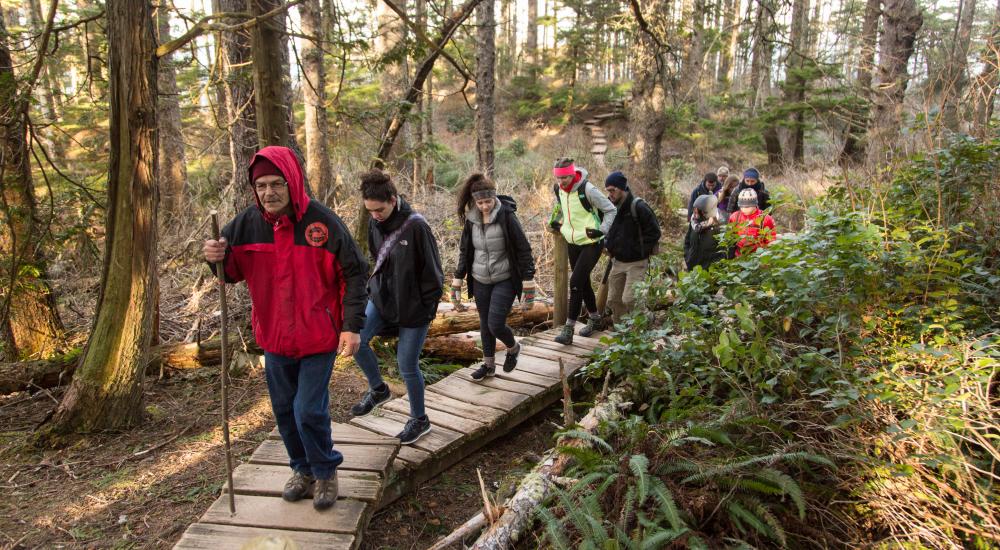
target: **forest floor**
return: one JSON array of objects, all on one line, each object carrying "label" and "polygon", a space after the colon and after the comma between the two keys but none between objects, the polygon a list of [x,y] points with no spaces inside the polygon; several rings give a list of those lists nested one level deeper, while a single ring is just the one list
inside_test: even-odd
[{"label": "forest floor", "polygon": [[[146,419],[141,429],[91,436],[59,451],[38,450],[31,443],[33,429],[56,404],[62,389],[0,397],[0,489],[8,496],[0,501],[0,548],[171,548],[189,524],[196,521],[219,494],[224,478],[224,454],[219,425],[216,368],[205,368],[146,383]],[[551,444],[555,428],[553,413],[543,413],[376,514],[366,534],[363,549],[399,549],[424,548],[471,517],[481,504],[476,469],[481,467],[485,481],[495,488],[519,479]],[[232,440],[237,463],[246,459],[274,427],[261,366],[234,377],[231,396]],[[352,367],[337,369],[331,381],[331,412],[336,422],[349,419],[348,410],[366,388],[364,378]],[[402,385],[389,383],[397,394],[405,390]]]}]

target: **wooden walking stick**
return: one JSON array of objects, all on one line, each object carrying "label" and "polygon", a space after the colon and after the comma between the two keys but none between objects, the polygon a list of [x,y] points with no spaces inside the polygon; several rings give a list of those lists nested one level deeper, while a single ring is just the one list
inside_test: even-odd
[{"label": "wooden walking stick", "polygon": [[[229,427],[228,400],[228,380],[229,376],[228,365],[228,315],[226,295],[224,265],[223,260],[215,263],[218,280],[221,314],[221,388],[222,410],[222,427],[226,458],[226,464],[230,514],[236,514],[233,480],[233,469],[231,445]],[[213,209],[210,213],[212,223],[213,237],[217,242],[220,238],[220,230],[218,220],[218,213]]]}]

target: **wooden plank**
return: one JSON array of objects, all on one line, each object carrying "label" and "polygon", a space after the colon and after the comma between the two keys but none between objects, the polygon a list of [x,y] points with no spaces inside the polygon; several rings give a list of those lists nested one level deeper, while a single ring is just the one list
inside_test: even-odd
[{"label": "wooden plank", "polygon": [[[574,340],[572,345],[589,349],[602,349],[607,346],[599,340],[604,336],[608,336],[608,332],[595,332],[593,336],[589,337],[574,335]],[[554,339],[561,331],[561,329],[550,329],[543,332],[536,333],[524,339],[524,341],[531,342],[540,340],[549,341],[554,341]]]},{"label": "wooden plank", "polygon": [[497,369],[496,376],[502,379],[507,380],[535,385],[543,388],[547,388],[561,383],[560,378],[544,375],[540,375],[523,368],[519,357],[518,366],[510,372],[503,372],[502,369]]},{"label": "wooden plank", "polygon": [[[385,436],[360,427],[349,424],[333,422],[331,426],[332,430],[332,437],[336,445],[346,444],[367,445],[393,445],[399,442],[394,438]],[[268,437],[270,439],[280,440],[281,437],[276,427],[270,433]]]},{"label": "wooden plank", "polygon": [[526,395],[497,389],[470,381],[460,377],[449,376],[428,387],[428,391],[438,393],[462,401],[476,405],[482,405],[507,411],[509,411],[530,398]]},{"label": "wooden plank", "polygon": [[432,455],[430,452],[417,448],[412,445],[404,445],[400,447],[400,451],[397,455],[398,459],[404,462],[411,468],[416,467],[430,459]]},{"label": "wooden plank", "polygon": [[[334,447],[344,455],[344,461],[340,467],[344,469],[385,473],[395,454],[396,450],[395,446],[357,445],[338,445]],[[254,452],[249,462],[253,464],[265,464],[287,466],[289,458],[282,441],[266,440]]]},{"label": "wooden plank", "polygon": [[354,548],[355,537],[347,534],[323,533],[269,529],[202,523],[191,524],[174,547],[175,550],[242,550],[245,544],[252,540],[263,537],[272,537],[294,541],[300,549],[321,550],[349,550]]},{"label": "wooden plank", "polygon": [[362,527],[361,520],[366,508],[371,505],[362,501],[353,499],[339,499],[334,507],[324,511],[318,511],[313,508],[311,499],[305,499],[295,502],[288,502],[278,497],[243,495],[236,495],[236,515],[231,515],[229,510],[228,495],[223,495],[210,506],[200,521],[204,523],[210,523],[302,531],[354,534]]},{"label": "wooden plank", "polygon": [[591,154],[602,154],[606,153],[607,149],[607,145],[596,145],[590,150]]},{"label": "wooden plank", "polygon": [[472,380],[471,375],[475,370],[471,367],[461,369],[450,375],[460,377],[473,383],[496,389],[522,394],[531,397],[540,393],[546,388],[533,385],[504,379],[497,377],[487,377],[480,381],[476,381]]},{"label": "wooden plank", "polygon": [[[286,466],[251,464],[244,464],[237,467],[233,473],[233,481],[236,494],[240,494],[281,497],[284,486],[291,474],[291,470]],[[369,502],[377,502],[382,483],[382,477],[379,473],[347,470],[338,467],[338,474],[339,498],[352,498]],[[228,489],[224,484],[223,493]]]},{"label": "wooden plank", "polygon": [[587,362],[583,359],[575,356],[560,353],[556,351],[540,347],[526,345],[522,347],[521,354],[533,357],[549,360],[557,363],[561,357],[567,369],[575,370]]},{"label": "wooden plank", "polygon": [[[468,435],[474,434],[488,427],[482,421],[454,415],[448,412],[428,407],[425,399],[425,411],[433,426],[442,426],[453,431]],[[384,409],[407,415],[410,413],[410,405],[408,400],[401,400],[401,402],[394,401],[384,405]]]},{"label": "wooden plank", "polygon": [[[383,408],[381,415],[371,414],[367,416],[352,419],[351,423],[382,433],[400,433],[409,419],[408,415],[400,414]],[[432,428],[430,432],[411,445],[417,448],[432,453],[436,453],[462,438],[466,435],[432,423]]]},{"label": "wooden plank", "polygon": [[548,349],[565,355],[569,355],[574,357],[587,358],[593,353],[594,350],[576,346],[572,344],[568,345],[564,345],[553,341],[543,340],[537,340],[527,344],[527,346]]},{"label": "wooden plank", "polygon": [[429,391],[425,393],[425,406],[430,409],[434,409],[448,412],[454,415],[481,421],[488,425],[492,425],[495,421],[504,415],[504,411],[484,405],[475,405],[433,392]]},{"label": "wooden plank", "polygon": [[526,372],[550,378],[559,382],[559,367],[558,362],[532,356],[528,355],[521,355],[518,361],[518,365],[514,372]]}]

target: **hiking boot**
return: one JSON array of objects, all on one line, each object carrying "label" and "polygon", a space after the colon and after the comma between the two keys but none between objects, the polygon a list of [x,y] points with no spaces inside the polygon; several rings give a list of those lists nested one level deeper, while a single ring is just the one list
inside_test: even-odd
[{"label": "hiking boot", "polygon": [[489,367],[483,362],[476,371],[471,374],[471,378],[476,381],[480,381],[487,377],[493,377],[495,374],[495,367]]},{"label": "hiking boot", "polygon": [[519,343],[516,343],[514,347],[517,351],[513,351],[510,349],[507,350],[502,368],[504,372],[510,372],[514,370],[517,364],[519,354],[521,350],[521,347]]},{"label": "hiking boot", "polygon": [[573,340],[574,332],[574,327],[570,325],[564,325],[559,335],[554,338],[554,341],[560,344],[564,345],[568,345],[572,344]]},{"label": "hiking boot", "polygon": [[579,331],[579,335],[585,337],[589,337],[594,333],[601,321],[601,317],[590,316],[587,321],[586,326]]},{"label": "hiking boot", "polygon": [[285,484],[282,497],[285,501],[294,502],[303,498],[308,492],[314,481],[313,477],[302,474],[301,472],[295,471],[292,476]]},{"label": "hiking boot", "polygon": [[422,419],[412,418],[408,421],[401,432],[396,436],[400,441],[401,445],[405,445],[413,443],[431,431],[431,424],[426,416]]},{"label": "hiking boot", "polygon": [[359,402],[351,407],[350,413],[355,417],[362,417],[367,415],[373,411],[376,407],[390,400],[392,395],[387,385],[383,384],[383,390],[367,390]]},{"label": "hiking boot", "polygon": [[339,491],[339,486],[336,471],[330,479],[316,479],[315,484],[313,502],[314,509],[322,511],[331,507],[335,504]]}]

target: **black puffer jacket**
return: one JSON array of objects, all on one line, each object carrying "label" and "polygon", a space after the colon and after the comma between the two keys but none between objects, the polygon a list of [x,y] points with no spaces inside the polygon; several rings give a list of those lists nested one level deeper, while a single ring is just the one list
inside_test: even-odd
[{"label": "black puffer jacket", "polygon": [[[419,219],[406,228],[384,265],[368,282],[369,297],[373,302],[386,325],[412,328],[427,325],[434,319],[443,289],[444,276],[439,253],[433,233],[425,221]],[[369,219],[369,249],[374,259],[386,237],[402,225],[413,211],[409,205],[402,197],[398,197],[397,207],[391,216],[381,223]]]},{"label": "black puffer jacket", "polygon": [[688,270],[692,270],[696,266],[700,265],[703,269],[707,269],[712,264],[726,257],[725,252],[719,244],[718,236],[726,226],[717,224],[707,227],[696,229],[689,223],[684,242],[684,257]]},{"label": "black puffer jacket", "polygon": [[[500,225],[503,232],[507,257],[512,271],[511,281],[514,287],[516,296],[520,297],[523,287],[523,281],[531,281],[535,274],[535,265],[530,244],[516,215],[516,203],[510,197],[500,196],[501,207],[494,222]],[[473,287],[475,283],[472,273],[472,263],[475,257],[472,237],[473,223],[466,220],[460,240],[459,261],[453,278],[466,280],[468,296],[473,297]]]},{"label": "black puffer jacket", "polygon": [[[745,189],[754,189],[758,197],[758,208],[765,211],[769,206],[770,197],[763,180],[758,180],[758,182],[752,186],[747,185],[745,181],[741,181],[737,188],[734,190],[729,198],[729,202],[726,209],[729,213],[733,213],[739,210],[738,203],[738,199],[739,193]],[[689,219],[691,213],[689,210]]]},{"label": "black puffer jacket", "polygon": [[[609,254],[613,259],[623,262],[634,262],[649,258],[653,253],[661,237],[661,233],[656,216],[649,205],[643,200],[636,204],[636,220],[632,216],[632,205],[635,198],[632,193],[628,193],[622,202],[606,237],[605,245]],[[642,236],[640,247],[640,231]]]}]

